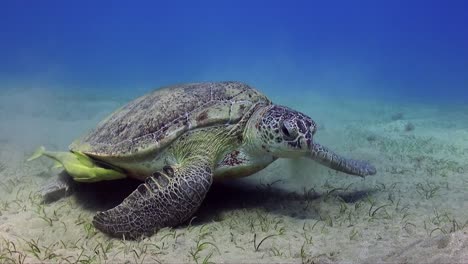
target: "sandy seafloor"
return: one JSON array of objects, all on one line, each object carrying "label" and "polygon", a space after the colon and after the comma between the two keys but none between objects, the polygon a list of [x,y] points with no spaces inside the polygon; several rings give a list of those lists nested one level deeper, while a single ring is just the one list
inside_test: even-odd
[{"label": "sandy seafloor", "polygon": [[[94,213],[117,204],[136,184],[125,181],[83,186],[76,195],[48,205],[41,204],[37,191],[40,185],[60,171],[52,168],[53,163],[46,159],[25,163],[25,159],[41,144],[52,150],[65,150],[70,142],[127,100],[124,96],[70,95],[25,89],[21,91],[3,90],[0,96],[0,263],[254,263],[468,263],[468,107],[460,105],[395,103],[390,102],[326,97],[309,92],[297,97],[271,96],[274,101],[293,107],[309,115],[319,123],[320,128],[316,135],[317,141],[348,157],[370,160],[378,169],[377,175],[362,179],[329,170],[309,160],[279,160],[258,174],[247,178],[213,185],[212,190],[192,221],[176,228],[166,228],[151,237],[135,242],[109,238],[93,228],[91,222]],[[413,130],[405,131],[408,122],[414,126]]]}]

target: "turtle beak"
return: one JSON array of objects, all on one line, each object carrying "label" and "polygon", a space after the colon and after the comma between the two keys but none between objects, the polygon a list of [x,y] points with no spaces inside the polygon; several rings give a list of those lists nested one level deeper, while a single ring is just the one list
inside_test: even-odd
[{"label": "turtle beak", "polygon": [[308,132],[305,135],[303,139],[305,141],[305,145],[306,145],[309,151],[312,151],[313,145],[313,135],[315,134],[316,128],[315,123],[314,125],[310,127]]},{"label": "turtle beak", "polygon": [[294,145],[296,150],[298,153],[302,153],[300,155],[305,157],[309,157],[310,158],[312,154],[313,145],[313,141],[311,133],[306,133],[306,134],[299,136],[300,137],[296,140]]},{"label": "turtle beak", "polygon": [[310,152],[311,148],[312,141],[304,136],[305,135],[301,135],[297,140],[295,144],[297,146],[296,149],[301,152],[304,153],[305,151],[305,155],[308,156]]},{"label": "turtle beak", "polygon": [[313,147],[313,136],[315,133],[317,128],[315,123],[312,119],[308,118],[308,120],[301,120],[297,122],[299,128],[298,128],[301,134],[299,141],[300,147],[301,145],[303,149],[307,148],[307,150],[311,151]]}]

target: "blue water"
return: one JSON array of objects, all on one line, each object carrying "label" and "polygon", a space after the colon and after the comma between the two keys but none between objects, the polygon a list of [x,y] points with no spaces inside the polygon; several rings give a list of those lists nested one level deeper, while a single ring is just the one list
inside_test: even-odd
[{"label": "blue water", "polygon": [[0,5],[0,87],[38,87],[95,90],[108,93],[134,92],[172,83],[209,80],[240,80],[271,92],[298,94],[304,89],[314,89],[322,94],[387,98],[394,100],[435,101],[441,100],[463,102],[468,100],[468,1],[462,1],[270,1],[26,1],[3,1]]},{"label": "blue water", "polygon": [[[26,257],[24,263],[85,261],[86,256],[95,257],[95,263],[143,262],[146,252],[163,263],[196,259],[192,252],[205,245],[202,255],[206,261],[231,262],[383,263],[421,263],[454,262],[466,256],[468,217],[468,110],[468,0],[325,0],[317,1],[191,0],[142,1],[32,0],[1,0],[0,8],[0,264]],[[275,103],[287,105],[312,117],[319,126],[314,140],[349,158],[369,161],[378,170],[376,175],[362,179],[333,172],[309,159],[279,160],[255,176],[213,188],[193,219],[179,228],[165,230],[138,244],[111,240],[100,232],[91,235],[92,217],[109,202],[116,205],[137,186],[119,183],[78,191],[73,198],[42,206],[37,192],[44,183],[55,178],[60,169],[52,169],[53,163],[45,160],[25,161],[41,144],[50,150],[66,151],[70,143],[94,127],[100,120],[132,98],[154,88],[177,83],[221,80],[235,80],[245,82],[265,92]]]}]

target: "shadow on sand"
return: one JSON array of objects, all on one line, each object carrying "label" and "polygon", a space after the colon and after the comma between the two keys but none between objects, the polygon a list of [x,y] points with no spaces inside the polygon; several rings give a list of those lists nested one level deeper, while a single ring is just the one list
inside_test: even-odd
[{"label": "shadow on sand", "polygon": [[[264,184],[260,185],[238,180],[231,180],[222,182],[215,182],[212,186],[206,198],[197,212],[196,217],[192,224],[197,225],[213,221],[220,220],[222,213],[228,211],[244,209],[261,209],[281,215],[285,215],[299,219],[317,219],[318,215],[311,210],[304,209],[306,204],[316,204],[325,194],[315,192],[313,189],[303,193],[299,193],[291,192],[269,184]],[[78,202],[85,210],[96,211],[101,211],[109,209],[117,205],[125,199],[142,182],[135,180],[125,179],[121,180],[88,184],[79,184],[75,193]],[[360,190],[358,191],[334,192],[333,195],[341,197],[346,203],[353,203],[366,197],[371,194],[374,190]]]}]

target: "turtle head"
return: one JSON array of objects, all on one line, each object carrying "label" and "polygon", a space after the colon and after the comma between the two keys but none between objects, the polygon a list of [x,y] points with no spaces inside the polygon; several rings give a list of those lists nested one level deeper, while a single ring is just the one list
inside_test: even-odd
[{"label": "turtle head", "polygon": [[308,116],[299,112],[284,106],[273,105],[265,109],[260,114],[255,123],[255,132],[262,149],[270,153],[274,156],[284,158],[292,158],[304,156],[307,156],[313,143],[313,135],[315,134],[317,127],[315,122]]},{"label": "turtle head", "polygon": [[308,116],[284,106],[273,105],[265,108],[258,112],[254,120],[248,128],[253,136],[256,148],[262,152],[266,152],[275,157],[282,158],[291,158],[306,157],[316,161],[323,165],[335,170],[362,177],[376,174],[376,168],[367,161],[360,160],[348,159],[315,142],[313,137],[317,129],[316,123]]}]

